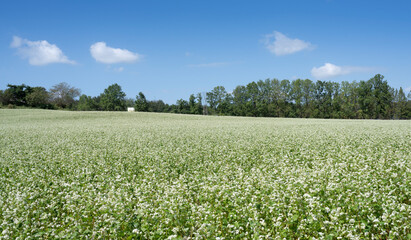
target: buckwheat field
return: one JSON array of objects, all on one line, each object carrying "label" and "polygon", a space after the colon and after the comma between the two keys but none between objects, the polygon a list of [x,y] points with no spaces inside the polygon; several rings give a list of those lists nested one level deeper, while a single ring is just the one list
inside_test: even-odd
[{"label": "buckwheat field", "polygon": [[120,112],[79,112],[32,110],[0,110],[0,239],[266,239],[411,239],[411,121],[293,119],[224,117]]}]

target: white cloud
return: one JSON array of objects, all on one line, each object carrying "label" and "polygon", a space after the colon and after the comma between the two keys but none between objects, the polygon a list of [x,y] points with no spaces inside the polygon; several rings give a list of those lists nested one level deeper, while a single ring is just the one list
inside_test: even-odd
[{"label": "white cloud", "polygon": [[114,48],[107,46],[105,42],[98,42],[93,44],[90,48],[90,52],[92,56],[96,61],[104,63],[109,64],[124,62],[133,62],[140,59],[142,57],[138,54],[132,52],[126,49]]},{"label": "white cloud", "polygon": [[14,35],[12,43],[11,42],[10,46],[17,49],[19,55],[24,59],[28,59],[30,64],[35,66],[46,65],[52,63],[63,63],[74,64],[75,62],[67,58],[63,53],[60,48],[53,44],[51,44],[45,40],[39,41],[32,41],[15,36]]},{"label": "white cloud", "polygon": [[278,56],[291,54],[297,52],[307,49],[312,49],[313,47],[314,46],[310,43],[299,39],[292,39],[279,32],[275,31],[274,32],[273,34],[269,34],[265,36],[265,44],[268,50]]},{"label": "white cloud", "polygon": [[13,36],[13,40],[10,46],[13,48],[17,48],[23,45],[23,39],[19,37],[15,36]]},{"label": "white cloud", "polygon": [[404,89],[404,93],[407,94],[410,92],[411,92],[411,86],[408,87]]},{"label": "white cloud", "polygon": [[322,66],[317,68],[318,67],[313,67],[311,71],[311,75],[318,79],[327,79],[332,78],[338,76],[345,75],[357,72],[368,72],[373,70],[373,68],[367,67],[347,66],[338,66],[330,63],[326,63]]}]

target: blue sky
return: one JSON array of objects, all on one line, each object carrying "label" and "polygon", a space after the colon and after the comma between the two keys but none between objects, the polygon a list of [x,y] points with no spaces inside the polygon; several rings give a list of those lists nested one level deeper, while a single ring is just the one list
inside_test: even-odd
[{"label": "blue sky", "polygon": [[7,84],[26,84],[32,86],[43,86],[48,89],[57,83],[64,82],[81,89],[84,94],[96,96],[111,84],[119,83],[129,98],[135,98],[139,91],[143,92],[149,100],[160,99],[172,104],[179,98],[187,99],[191,93],[205,92],[220,84],[230,91],[237,86],[261,79],[274,78],[292,80],[296,78],[337,81],[367,80],[377,73],[381,73],[392,87],[410,90],[411,84],[411,1],[361,1],[339,0],[287,1],[171,1],[13,1],[1,2],[0,14],[0,89],[5,89]]}]

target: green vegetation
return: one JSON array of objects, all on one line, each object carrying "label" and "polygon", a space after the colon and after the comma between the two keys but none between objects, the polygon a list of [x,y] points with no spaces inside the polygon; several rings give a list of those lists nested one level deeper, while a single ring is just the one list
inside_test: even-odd
[{"label": "green vegetation", "polygon": [[[67,109],[85,111],[123,111],[128,107],[135,107],[136,111],[147,112],[165,112],[187,114],[194,114],[236,116],[271,117],[345,119],[411,119],[411,91],[407,96],[402,88],[396,89],[390,87],[382,75],[378,74],[367,81],[353,82],[342,81],[342,83],[321,81],[314,82],[308,79],[297,79],[290,82],[289,80],[268,79],[250,83],[245,86],[239,85],[230,93],[222,86],[218,86],[206,93],[190,94],[188,101],[180,98],[175,104],[169,105],[160,100],[148,101],[143,93],[139,92],[135,99],[127,98],[121,87],[117,84],[110,85],[103,93],[96,97],[80,95],[80,90],[70,86],[66,83],[61,83],[53,87],[49,93],[42,87],[33,88],[25,85],[8,85],[9,89],[0,92],[0,103],[9,108],[20,106],[43,108]],[[80,96],[79,101],[75,99]]]},{"label": "green vegetation", "polygon": [[0,239],[167,239],[284,239],[406,239],[411,237],[411,140],[410,121],[291,119],[252,118],[115,112],[78,112],[20,109],[0,109]]}]

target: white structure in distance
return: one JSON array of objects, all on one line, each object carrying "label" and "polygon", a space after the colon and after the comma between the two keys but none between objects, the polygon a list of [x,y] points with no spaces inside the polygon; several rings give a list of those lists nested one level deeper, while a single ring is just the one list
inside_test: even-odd
[{"label": "white structure in distance", "polygon": [[127,110],[129,112],[135,112],[135,108],[133,107],[128,107]]}]

